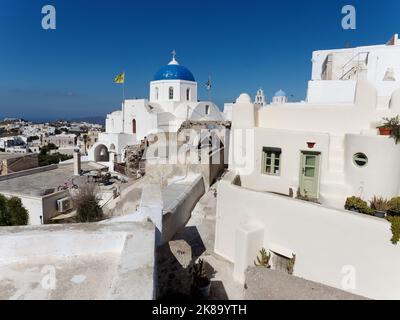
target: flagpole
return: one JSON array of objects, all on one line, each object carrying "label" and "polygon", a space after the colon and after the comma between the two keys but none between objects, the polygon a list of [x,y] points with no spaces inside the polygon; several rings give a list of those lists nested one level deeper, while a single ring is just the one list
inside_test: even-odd
[{"label": "flagpole", "polygon": [[122,129],[122,133],[124,133],[125,127],[125,71],[123,72],[124,76],[122,89],[123,99],[122,111],[123,115],[122,124],[123,124]]}]

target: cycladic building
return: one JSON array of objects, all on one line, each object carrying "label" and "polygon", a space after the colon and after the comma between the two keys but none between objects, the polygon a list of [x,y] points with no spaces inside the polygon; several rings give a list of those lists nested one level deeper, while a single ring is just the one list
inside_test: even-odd
[{"label": "cycladic building", "polygon": [[191,71],[178,63],[174,54],[170,63],[158,70],[150,84],[149,99],[128,99],[123,102],[122,109],[107,115],[106,122],[106,132],[99,135],[99,141],[89,150],[89,159],[98,162],[110,162],[110,153],[112,153],[115,161],[121,161],[124,148],[130,145],[139,144],[148,135],[159,132],[177,132],[185,120],[197,121],[220,121],[224,119],[218,107],[212,101],[198,101],[198,85]]}]

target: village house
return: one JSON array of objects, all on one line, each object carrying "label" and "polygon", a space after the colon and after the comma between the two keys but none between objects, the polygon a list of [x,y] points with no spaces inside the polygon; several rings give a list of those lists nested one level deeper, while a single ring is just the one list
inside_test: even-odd
[{"label": "village house", "polygon": [[[270,105],[262,106],[252,101],[249,95],[243,93],[232,106],[232,121],[229,172],[218,186],[217,222],[215,252],[235,263],[234,278],[241,282],[245,282],[245,271],[254,261],[261,248],[266,248],[271,254],[272,269],[287,271],[291,269],[297,276],[375,299],[400,299],[400,283],[396,273],[400,266],[399,250],[390,242],[391,232],[390,222],[367,215],[344,210],[346,199],[354,195],[368,201],[375,196],[389,199],[400,195],[400,146],[396,140],[397,136],[388,136],[385,128],[377,129],[384,123],[383,118],[389,118],[395,123],[400,111],[400,42],[396,34],[387,44],[374,46],[333,50],[317,51],[313,53],[312,68],[312,78],[308,85],[307,101],[299,103],[291,103],[284,99],[278,99]],[[343,273],[347,265],[357,273],[357,286],[343,287]]]}]

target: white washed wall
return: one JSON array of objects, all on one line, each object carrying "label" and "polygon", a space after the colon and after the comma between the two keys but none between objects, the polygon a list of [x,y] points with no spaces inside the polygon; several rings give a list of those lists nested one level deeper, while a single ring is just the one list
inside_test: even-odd
[{"label": "white washed wall", "polygon": [[398,274],[400,267],[400,247],[391,244],[390,224],[385,220],[324,207],[318,205],[269,194],[248,190],[231,184],[229,176],[218,187],[217,219],[215,251],[235,264],[235,278],[242,282],[245,268],[254,261],[259,250],[263,247],[277,250],[283,253],[296,253],[295,275],[316,282],[342,289],[344,267],[349,266],[355,267],[356,289],[347,291],[374,299],[400,299],[400,278]]}]

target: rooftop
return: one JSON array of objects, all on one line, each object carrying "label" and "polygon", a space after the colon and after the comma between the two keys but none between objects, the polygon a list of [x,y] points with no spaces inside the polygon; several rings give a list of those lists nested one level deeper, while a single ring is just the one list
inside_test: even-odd
[{"label": "rooftop", "polygon": [[[96,224],[83,224],[31,227],[3,227],[0,231],[0,250],[2,254],[0,258],[0,300],[12,299],[35,300],[101,300],[105,299],[122,300],[149,300],[153,298],[154,243],[155,235],[154,225],[148,222],[139,223],[124,222],[106,225]],[[55,281],[52,286],[51,276],[53,275]],[[141,247],[139,251],[134,249]]]},{"label": "rooftop", "polygon": [[[64,186],[67,183],[71,184],[72,181],[78,186],[87,182],[88,177],[84,176],[74,176],[73,164],[69,164],[67,165],[60,165],[54,169],[47,170],[43,166],[43,170],[38,172],[36,169],[26,171],[22,173],[27,175],[19,176],[21,172],[16,175],[18,177],[1,180],[0,178],[0,192],[12,194],[19,194],[35,196],[43,196],[46,190],[56,189],[60,186]],[[98,170],[100,166],[89,163],[82,163],[82,170],[87,171]],[[46,192],[48,194],[54,192]],[[29,172],[33,172],[30,175]]]}]

